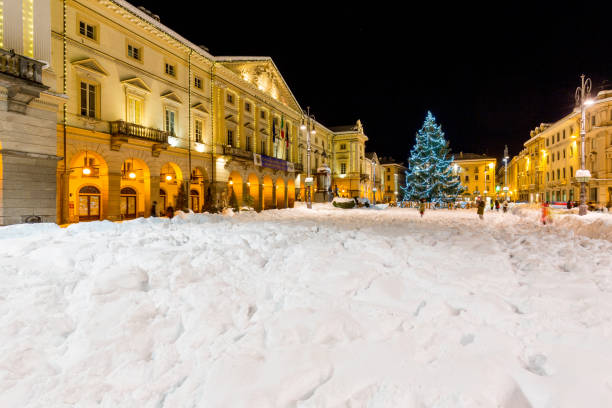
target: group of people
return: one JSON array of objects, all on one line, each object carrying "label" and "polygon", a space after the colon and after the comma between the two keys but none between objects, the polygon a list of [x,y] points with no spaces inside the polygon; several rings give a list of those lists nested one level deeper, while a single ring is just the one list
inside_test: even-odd
[{"label": "group of people", "polygon": [[153,201],[151,208],[150,215],[152,217],[165,216],[169,218],[173,218],[175,210],[172,206],[168,206],[165,210],[165,213],[162,215],[158,214],[157,205],[157,201]]},{"label": "group of people", "polygon": [[[509,204],[507,200],[504,200],[501,204],[498,199],[493,200],[495,201],[491,200],[491,210],[496,209],[497,212],[502,208],[504,213],[506,213],[508,209]],[[482,221],[484,218],[484,214],[486,203],[485,205],[485,200],[479,197],[477,201],[477,214]],[[418,209],[422,218],[426,208],[426,198],[421,198]]]}]

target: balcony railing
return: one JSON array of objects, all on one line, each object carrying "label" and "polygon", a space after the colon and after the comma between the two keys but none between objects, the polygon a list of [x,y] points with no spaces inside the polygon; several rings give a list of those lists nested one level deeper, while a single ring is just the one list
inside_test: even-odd
[{"label": "balcony railing", "polygon": [[154,142],[167,144],[170,133],[162,130],[147,127],[123,121],[112,121],[110,124],[110,131],[112,136],[125,136]]},{"label": "balcony railing", "polygon": [[42,84],[42,71],[43,63],[14,53],[15,52],[0,49],[0,72],[9,75],[41,84]]},{"label": "balcony railing", "polygon": [[253,159],[253,152],[247,151],[227,145],[223,145],[223,154],[232,156],[236,158],[251,160]]}]

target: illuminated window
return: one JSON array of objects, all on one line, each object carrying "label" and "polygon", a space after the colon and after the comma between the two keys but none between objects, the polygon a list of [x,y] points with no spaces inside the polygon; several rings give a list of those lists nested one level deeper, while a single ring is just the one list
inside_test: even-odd
[{"label": "illuminated window", "polygon": [[195,141],[199,143],[203,142],[202,141],[203,131],[203,124],[202,120],[196,119],[195,122],[194,126],[195,132]]},{"label": "illuminated window", "polygon": [[97,96],[97,86],[94,84],[82,81],[80,83],[80,115],[92,118],[96,118]]},{"label": "illuminated window", "polygon": [[344,162],[340,164],[340,174],[346,174],[346,163]]},{"label": "illuminated window", "polygon": [[173,135],[175,135],[176,125],[176,111],[170,109],[166,109],[165,112],[165,131]]},{"label": "illuminated window", "polygon": [[227,132],[227,143],[225,143],[229,146],[233,146],[234,138],[234,131],[230,129],[228,129]]},{"label": "illuminated window", "polygon": [[34,38],[33,17],[34,13],[33,6],[33,0],[23,0],[23,10],[22,14],[23,22],[23,43],[24,55],[33,59],[34,55],[34,49],[33,36]]},{"label": "illuminated window", "polygon": [[93,40],[96,40],[96,27],[83,21],[79,21],[79,34]]},{"label": "illuminated window", "polygon": [[128,56],[139,61],[141,61],[142,55],[142,48],[140,47],[135,46],[131,44],[128,44],[127,48],[127,52]]},{"label": "illuminated window", "polygon": [[245,111],[247,112],[251,112],[252,108],[251,109],[251,104],[249,102],[245,102]]},{"label": "illuminated window", "polygon": [[127,121],[135,124],[142,125],[143,107],[143,99],[129,95],[128,98],[128,114]]},{"label": "illuminated window", "polygon": [[233,94],[232,94],[228,92],[226,96],[226,99],[227,103],[233,105],[234,103],[234,98]]},{"label": "illuminated window", "polygon": [[194,87],[199,88],[197,89],[202,89],[203,87],[202,83],[202,79],[200,77],[196,76],[194,76]]},{"label": "illuminated window", "polygon": [[176,77],[176,69],[174,65],[167,63],[165,63],[165,73],[173,77]]}]

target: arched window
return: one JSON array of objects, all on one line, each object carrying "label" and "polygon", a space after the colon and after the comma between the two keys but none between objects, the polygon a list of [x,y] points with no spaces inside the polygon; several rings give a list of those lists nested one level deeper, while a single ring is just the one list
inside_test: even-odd
[{"label": "arched window", "polygon": [[137,193],[133,188],[129,187],[123,187],[120,192],[120,207],[122,218],[125,219],[135,218],[137,214]]},{"label": "arched window", "polygon": [[194,189],[190,190],[191,209],[195,212],[199,212],[200,208],[200,195],[198,191]]},{"label": "arched window", "polygon": [[159,194],[161,203],[160,203],[162,211],[164,214],[167,208],[167,198],[166,191],[162,189],[160,189],[160,193]]},{"label": "arched window", "polygon": [[101,194],[99,189],[94,186],[84,186],[79,191],[79,215],[79,221],[100,220],[100,210]]}]

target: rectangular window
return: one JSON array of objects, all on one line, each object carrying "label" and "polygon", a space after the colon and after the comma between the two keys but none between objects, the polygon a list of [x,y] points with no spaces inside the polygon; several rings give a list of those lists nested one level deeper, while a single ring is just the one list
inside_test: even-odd
[{"label": "rectangular window", "polygon": [[590,201],[594,201],[596,202],[598,198],[598,189],[596,188],[590,188]]},{"label": "rectangular window", "polygon": [[247,112],[251,112],[251,104],[249,102],[245,102],[245,111]]},{"label": "rectangular window", "polygon": [[92,84],[85,82],[81,82],[81,99],[80,103],[81,107],[81,116],[86,116],[92,118],[96,118],[96,97],[97,93],[96,86]]},{"label": "rectangular window", "polygon": [[574,177],[573,166],[570,166],[570,177]]},{"label": "rectangular window", "polygon": [[252,139],[250,135],[247,135],[246,138],[246,150],[248,151],[252,151]]},{"label": "rectangular window", "polygon": [[566,170],[567,169],[563,168],[563,177],[565,180],[566,176]]},{"label": "rectangular window", "polygon": [[551,171],[551,178],[554,182],[554,171],[555,170]]},{"label": "rectangular window", "polygon": [[390,175],[387,175],[387,181],[390,181]]},{"label": "rectangular window", "polygon": [[226,98],[227,103],[233,105],[234,103],[234,97],[231,93],[227,93]]},{"label": "rectangular window", "polygon": [[340,174],[346,174],[346,163],[344,162],[340,164]]},{"label": "rectangular window", "polygon": [[557,180],[561,179],[560,178],[560,169],[557,169]]},{"label": "rectangular window", "polygon": [[557,136],[557,142],[561,141],[560,140],[560,134],[558,131]]},{"label": "rectangular window", "polygon": [[128,51],[127,49],[128,56],[139,61],[141,60],[142,55],[141,48],[135,46],[131,44],[128,44]]},{"label": "rectangular window", "polygon": [[171,76],[174,77],[176,76],[176,69],[174,65],[167,63],[165,63],[165,72],[166,74]]},{"label": "rectangular window", "polygon": [[549,140],[547,137],[546,141],[546,145],[548,148],[549,144]]},{"label": "rectangular window", "polygon": [[563,139],[567,138],[566,137],[566,130],[564,129],[562,133],[563,135]]},{"label": "rectangular window", "polygon": [[557,160],[560,160],[560,151],[558,151],[557,154]]},{"label": "rectangular window", "polygon": [[128,96],[128,113],[127,122],[142,125],[143,107],[143,103],[142,99],[132,96]]},{"label": "rectangular window", "polygon": [[592,117],[591,115],[591,125],[594,126],[595,126],[596,122],[596,119],[594,114]]},{"label": "rectangular window", "polygon": [[556,161],[555,160],[555,155],[553,151],[552,156],[552,162]]},{"label": "rectangular window", "polygon": [[566,156],[566,152],[564,148],[563,150],[563,157],[565,160]]},{"label": "rectangular window", "polygon": [[229,146],[233,146],[234,135],[234,131],[230,129],[228,129],[227,132],[227,145]]},{"label": "rectangular window", "polygon": [[194,87],[200,89],[202,89],[203,85],[202,84],[202,79],[200,77],[196,76],[194,76]]},{"label": "rectangular window", "polygon": [[550,179],[550,175],[547,171],[546,179],[547,183]]},{"label": "rectangular window", "polygon": [[474,180],[476,180],[477,182],[478,178],[478,174],[477,174],[475,175],[474,176]]},{"label": "rectangular window", "polygon": [[165,131],[171,134],[171,135],[175,135],[176,125],[176,112],[172,110],[166,108],[165,113]]},{"label": "rectangular window", "polygon": [[194,123],[195,135],[195,141],[199,143],[202,143],[203,131],[203,124],[202,120],[196,119]]},{"label": "rectangular window", "polygon": [[261,142],[260,153],[263,155],[267,154],[266,153],[266,143],[265,139],[262,139]]},{"label": "rectangular window", "polygon": [[96,27],[83,21],[79,21],[79,34],[93,40],[96,40]]},{"label": "rectangular window", "polygon": [[260,118],[262,119],[266,119],[266,112],[262,110],[261,112],[260,110]]},{"label": "rectangular window", "polygon": [[340,146],[340,150],[346,150],[346,144],[341,144]]},{"label": "rectangular window", "polygon": [[465,177],[465,182],[469,182],[469,177],[467,174]]},{"label": "rectangular window", "polygon": [[554,136],[555,135],[551,136],[551,145],[554,144]]}]

